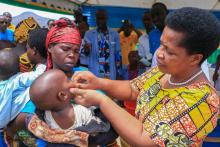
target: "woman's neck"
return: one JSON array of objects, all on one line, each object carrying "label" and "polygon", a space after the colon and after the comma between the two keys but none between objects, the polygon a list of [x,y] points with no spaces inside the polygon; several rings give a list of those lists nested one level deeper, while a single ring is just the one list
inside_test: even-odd
[{"label": "woman's neck", "polygon": [[[201,68],[199,67],[197,68],[193,68],[195,69],[188,70],[184,72],[182,72],[179,74],[171,75],[170,77],[170,81],[174,82],[175,83],[179,83],[184,82],[188,80],[200,71],[201,71]],[[196,77],[195,78],[196,80]]]}]

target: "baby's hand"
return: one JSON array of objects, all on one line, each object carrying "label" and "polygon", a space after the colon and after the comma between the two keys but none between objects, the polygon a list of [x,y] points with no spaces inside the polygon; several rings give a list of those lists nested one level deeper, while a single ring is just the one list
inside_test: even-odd
[{"label": "baby's hand", "polygon": [[101,93],[94,90],[88,90],[75,88],[71,88],[70,91],[74,96],[74,98],[75,102],[79,104],[87,107],[92,106],[99,106],[104,99],[108,98],[107,96]]}]

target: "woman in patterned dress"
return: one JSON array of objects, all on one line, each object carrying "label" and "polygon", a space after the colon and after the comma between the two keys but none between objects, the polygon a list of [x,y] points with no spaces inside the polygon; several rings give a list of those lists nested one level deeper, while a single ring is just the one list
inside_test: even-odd
[{"label": "woman in patterned dress", "polygon": [[[218,46],[220,39],[220,26],[218,20],[209,12],[201,9],[188,7],[179,9],[170,13],[166,19],[166,26],[161,37],[161,44],[157,52],[157,58],[158,66],[151,69],[135,79],[131,81],[115,81],[107,79],[96,78],[92,73],[86,72],[80,72],[75,74],[72,78],[78,88],[72,88],[71,91],[75,96],[75,101],[80,104],[87,106],[98,105],[103,113],[112,124],[114,128],[120,136],[132,146],[178,146],[182,147],[187,146],[200,146],[207,135],[215,128],[216,124],[219,105],[219,99],[214,88],[210,84],[201,69],[201,64],[211,53],[215,51]],[[126,112],[112,101],[108,96],[115,98],[122,100],[137,100],[136,115],[136,119]],[[100,89],[106,92],[108,97],[97,92],[89,89]]]}]

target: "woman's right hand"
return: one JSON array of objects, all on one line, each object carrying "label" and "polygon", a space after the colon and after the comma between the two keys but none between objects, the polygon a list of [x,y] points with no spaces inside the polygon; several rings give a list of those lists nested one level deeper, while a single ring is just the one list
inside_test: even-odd
[{"label": "woman's right hand", "polygon": [[101,82],[99,82],[101,79],[97,77],[92,73],[88,71],[82,71],[74,73],[73,77],[72,75],[72,80],[75,84],[75,87],[83,89],[101,89],[98,87],[101,87],[99,83]]},{"label": "woman's right hand", "polygon": [[87,89],[71,88],[70,91],[74,96],[74,101],[78,104],[82,105],[86,107],[95,106],[100,106],[100,104],[101,104],[103,100],[107,99],[109,98],[105,95],[101,93],[94,90]]}]

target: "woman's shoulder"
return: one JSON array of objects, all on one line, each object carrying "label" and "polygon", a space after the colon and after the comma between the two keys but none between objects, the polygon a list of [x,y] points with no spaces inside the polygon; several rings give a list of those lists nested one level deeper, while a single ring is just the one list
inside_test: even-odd
[{"label": "woman's shoulder", "polygon": [[147,81],[149,85],[150,84],[152,84],[150,83],[155,82],[159,80],[162,75],[164,75],[163,73],[159,71],[158,67],[154,67],[145,72],[141,75],[134,79],[130,81],[131,85],[139,90],[141,90]]},{"label": "woman's shoulder", "polygon": [[207,82],[197,82],[199,83],[194,83],[184,88],[181,88],[180,91],[181,91],[180,93],[183,98],[190,99],[192,100],[191,103],[194,99],[196,103],[200,103],[205,102],[209,105],[214,106],[212,107],[218,108],[219,106],[219,95],[218,97],[217,92],[213,86]]}]

